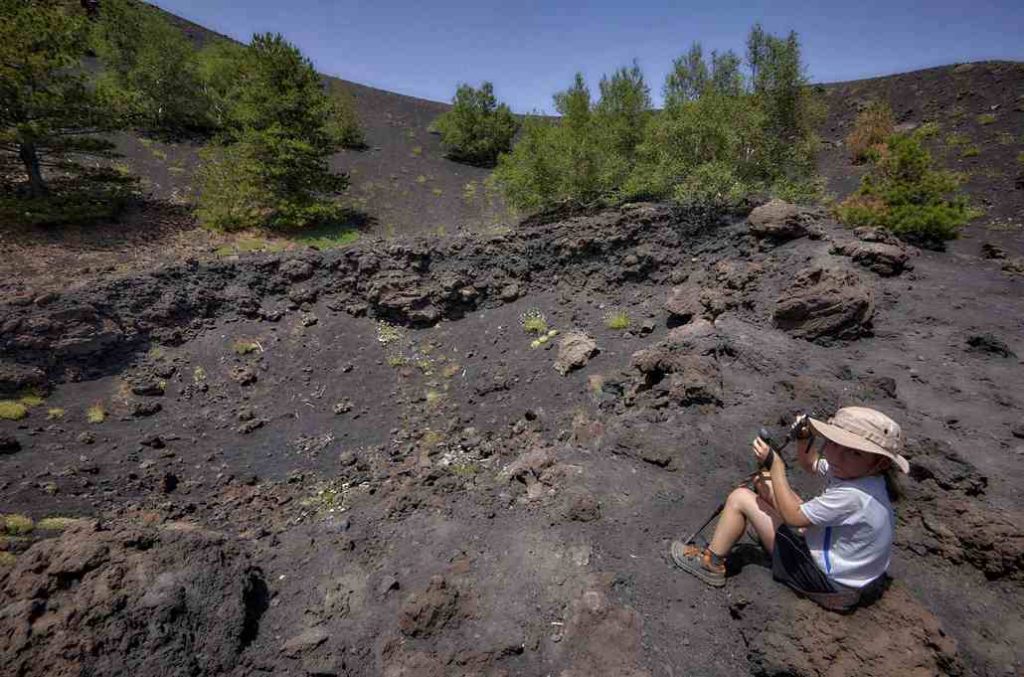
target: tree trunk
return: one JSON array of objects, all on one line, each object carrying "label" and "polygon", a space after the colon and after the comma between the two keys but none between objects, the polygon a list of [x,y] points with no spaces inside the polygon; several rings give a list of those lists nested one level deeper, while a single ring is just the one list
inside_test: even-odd
[{"label": "tree trunk", "polygon": [[34,143],[24,143],[20,145],[19,154],[20,158],[24,164],[29,181],[30,193],[31,197],[40,197],[46,195],[48,191],[41,173],[39,158]]}]

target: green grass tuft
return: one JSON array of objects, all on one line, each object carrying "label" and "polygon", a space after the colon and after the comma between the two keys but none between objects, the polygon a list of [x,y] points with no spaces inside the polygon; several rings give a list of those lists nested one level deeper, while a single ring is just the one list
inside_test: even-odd
[{"label": "green grass tuft", "polygon": [[982,114],[978,115],[976,119],[979,124],[986,126],[992,124],[996,122],[996,116],[993,114]]},{"label": "green grass tuft", "polygon": [[31,532],[35,526],[31,518],[18,514],[9,514],[2,516],[3,530],[6,534],[13,536],[22,536]]},{"label": "green grass tuft", "polygon": [[627,330],[631,323],[629,315],[624,311],[611,311],[605,318],[605,323],[607,328],[613,330]]},{"label": "green grass tuft", "polygon": [[541,334],[547,333],[548,328],[546,319],[542,311],[536,308],[529,308],[520,317],[520,322],[523,329],[526,333]]},{"label": "green grass tuft", "polygon": [[107,416],[106,409],[102,403],[96,403],[88,408],[86,412],[86,418],[89,423],[98,424],[103,423]]},{"label": "green grass tuft", "polygon": [[58,420],[64,417],[65,412],[64,408],[54,407],[48,409],[47,414],[47,420]]},{"label": "green grass tuft", "polygon": [[235,354],[240,356],[244,356],[260,350],[260,346],[258,342],[241,339],[236,339],[232,345],[232,349]]},{"label": "green grass tuft", "polygon": [[360,235],[359,231],[348,223],[341,223],[337,224],[326,224],[308,228],[290,237],[291,240],[302,245],[315,247],[320,250],[335,249],[346,247],[358,241]]},{"label": "green grass tuft", "polygon": [[0,419],[16,421],[23,419],[28,416],[28,408],[21,402],[9,400],[0,401]]},{"label": "green grass tuft", "polygon": [[68,528],[84,521],[84,520],[77,518],[57,516],[43,518],[36,523],[35,528],[44,531],[62,531]]}]

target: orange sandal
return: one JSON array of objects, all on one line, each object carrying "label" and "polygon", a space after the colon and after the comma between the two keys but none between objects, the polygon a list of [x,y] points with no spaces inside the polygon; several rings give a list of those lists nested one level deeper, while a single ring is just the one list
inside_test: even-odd
[{"label": "orange sandal", "polygon": [[692,574],[709,585],[715,587],[721,587],[725,585],[726,566],[722,557],[722,563],[716,565],[712,560],[712,553],[708,547],[702,548],[693,543],[684,544],[680,541],[673,541],[670,552],[673,562],[680,568]]}]

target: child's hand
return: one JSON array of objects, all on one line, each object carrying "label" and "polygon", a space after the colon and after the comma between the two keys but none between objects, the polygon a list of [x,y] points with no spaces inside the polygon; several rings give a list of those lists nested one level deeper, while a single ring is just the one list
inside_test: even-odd
[{"label": "child's hand", "polygon": [[771,449],[767,443],[759,437],[756,437],[753,442],[752,448],[759,465],[764,465],[771,452]]}]

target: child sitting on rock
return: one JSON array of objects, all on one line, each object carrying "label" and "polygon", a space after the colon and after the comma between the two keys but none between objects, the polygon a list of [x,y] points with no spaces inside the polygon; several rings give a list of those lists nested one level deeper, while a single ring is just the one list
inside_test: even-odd
[{"label": "child sitting on rock", "polygon": [[904,443],[900,426],[883,413],[865,407],[844,407],[826,423],[808,418],[806,427],[826,440],[820,454],[814,449],[812,433],[798,439],[797,458],[803,470],[821,475],[826,485],[823,493],[806,503],[790,488],[783,460],[761,438],[754,439],[753,452],[766,470],[756,484],[757,493],[743,486],[730,493],[710,543],[704,549],[693,543],[672,542],[671,555],[676,565],[716,588],[725,585],[726,556],[745,530],[751,530],[772,558],[773,577],[803,595],[835,611],[846,611],[881,593],[890,561],[894,526],[894,519],[885,476],[894,464],[905,474],[910,468],[900,452]]}]

